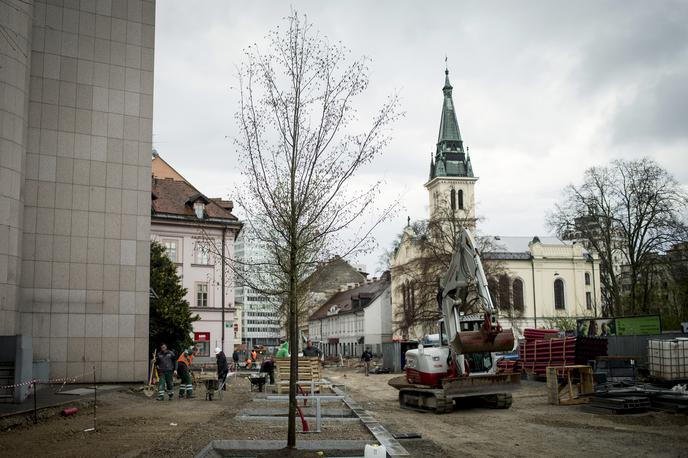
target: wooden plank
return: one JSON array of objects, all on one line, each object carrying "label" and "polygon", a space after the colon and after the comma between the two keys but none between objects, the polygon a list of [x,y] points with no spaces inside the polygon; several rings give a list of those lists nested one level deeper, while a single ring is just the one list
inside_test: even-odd
[{"label": "wooden plank", "polygon": [[[582,394],[593,392],[593,375],[591,366],[579,365],[572,366],[547,366],[547,394],[549,403],[555,405],[575,405],[589,403],[589,397]],[[578,376],[580,382],[574,383],[574,376]]]}]

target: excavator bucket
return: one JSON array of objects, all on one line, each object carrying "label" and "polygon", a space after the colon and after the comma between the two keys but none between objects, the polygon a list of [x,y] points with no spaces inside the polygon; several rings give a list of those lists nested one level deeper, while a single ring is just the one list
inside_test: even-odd
[{"label": "excavator bucket", "polygon": [[515,341],[514,333],[510,328],[493,334],[486,334],[483,330],[475,331],[465,331],[457,334],[451,342],[452,349],[458,354],[462,354],[486,352],[507,352],[513,350]]}]

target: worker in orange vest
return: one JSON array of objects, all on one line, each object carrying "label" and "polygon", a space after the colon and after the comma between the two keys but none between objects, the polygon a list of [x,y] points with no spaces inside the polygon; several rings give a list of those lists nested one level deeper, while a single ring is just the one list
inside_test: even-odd
[{"label": "worker in orange vest", "polygon": [[194,356],[198,351],[198,347],[193,346],[183,351],[177,361],[177,373],[181,381],[180,385],[179,398],[182,400],[185,394],[187,399],[193,398],[193,386],[190,369]]}]

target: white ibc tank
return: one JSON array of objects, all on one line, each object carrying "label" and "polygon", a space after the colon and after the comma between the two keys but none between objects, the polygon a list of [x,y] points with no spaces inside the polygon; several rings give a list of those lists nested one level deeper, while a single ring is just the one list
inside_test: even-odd
[{"label": "white ibc tank", "polygon": [[365,447],[364,458],[386,458],[386,447],[383,445],[373,445],[367,444]]}]

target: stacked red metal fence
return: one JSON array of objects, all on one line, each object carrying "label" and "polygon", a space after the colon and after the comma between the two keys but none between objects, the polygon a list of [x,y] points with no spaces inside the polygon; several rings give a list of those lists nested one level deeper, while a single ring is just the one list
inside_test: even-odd
[{"label": "stacked red metal fence", "polygon": [[557,330],[533,329],[525,329],[524,334],[524,339],[519,346],[519,356],[524,372],[531,372],[537,375],[545,375],[547,366],[558,366],[573,365],[575,362],[575,351],[576,337],[554,337],[560,332]]}]

